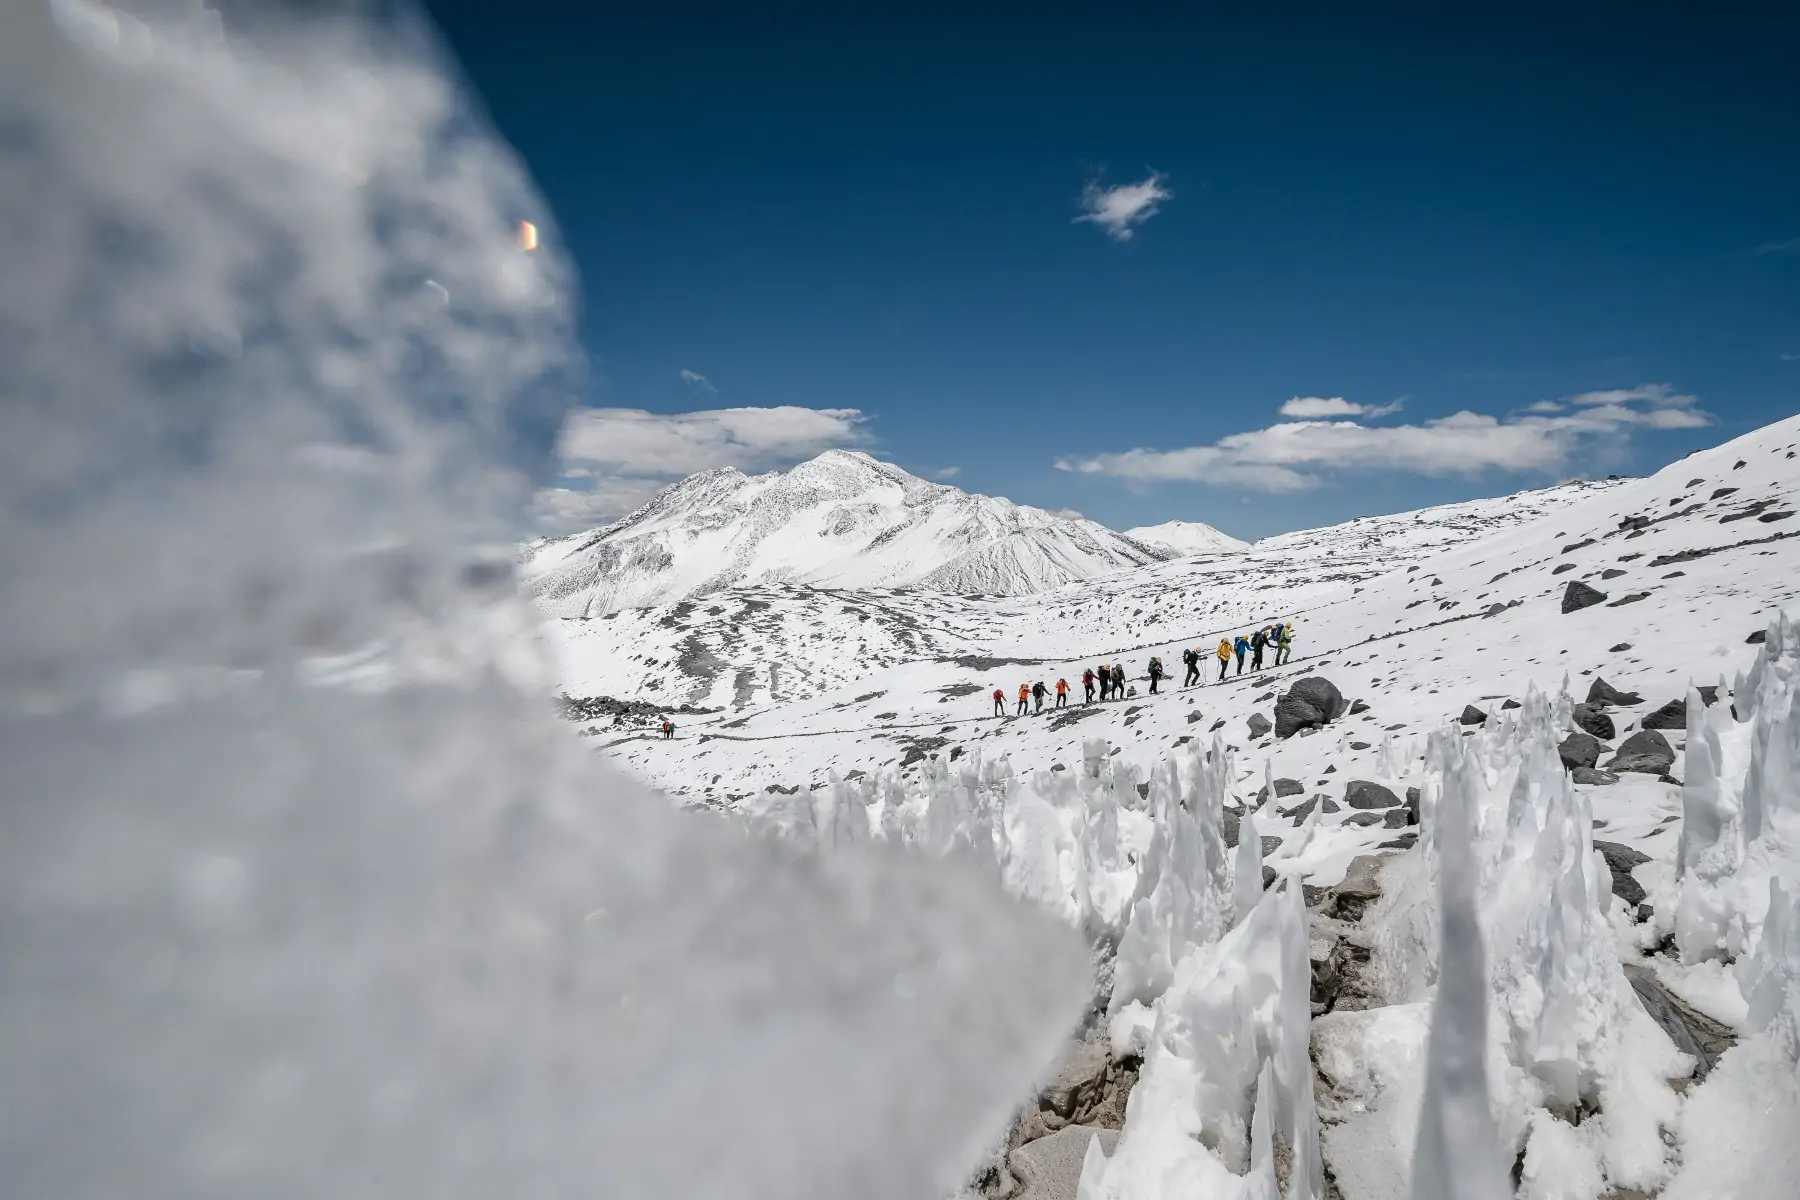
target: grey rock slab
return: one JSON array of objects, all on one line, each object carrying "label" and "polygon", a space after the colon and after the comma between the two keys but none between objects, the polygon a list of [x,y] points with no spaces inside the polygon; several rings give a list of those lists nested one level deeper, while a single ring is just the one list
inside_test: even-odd
[{"label": "grey rock slab", "polygon": [[1646,899],[1646,891],[1631,873],[1635,866],[1651,861],[1650,856],[1628,846],[1619,843],[1595,840],[1593,844],[1595,849],[1601,853],[1606,862],[1612,877],[1612,893],[1629,906],[1636,906]]},{"label": "grey rock slab", "polygon": [[1390,808],[1401,805],[1401,799],[1383,785],[1366,780],[1353,780],[1346,785],[1345,801],[1351,808],[1365,810]]},{"label": "grey rock slab", "polygon": [[1560,757],[1565,769],[1594,768],[1600,755],[1606,748],[1597,738],[1583,731],[1577,731],[1568,735],[1558,747]]},{"label": "grey rock slab", "polygon": [[1692,1008],[1664,988],[1651,969],[1637,964],[1623,964],[1624,972],[1640,1002],[1649,1014],[1669,1035],[1676,1047],[1696,1059],[1695,1081],[1704,1080],[1724,1052],[1736,1044],[1736,1035],[1733,1031]]},{"label": "grey rock slab", "polygon": [[1596,678],[1590,686],[1586,701],[1590,705],[1630,706],[1643,703],[1643,696],[1634,692],[1623,692],[1611,686],[1602,678]]},{"label": "grey rock slab", "polygon": [[1656,775],[1667,774],[1674,761],[1674,750],[1660,732],[1646,729],[1634,734],[1623,742],[1605,769],[1615,774],[1626,771]]},{"label": "grey rock slab", "polygon": [[1008,1166],[1021,1185],[1012,1200],[1075,1200],[1082,1167],[1090,1142],[1098,1136],[1103,1151],[1110,1154],[1116,1145],[1120,1132],[1091,1126],[1070,1125],[1014,1149],[1008,1157]]},{"label": "grey rock slab", "polygon": [[1568,614],[1603,602],[1608,598],[1607,594],[1585,583],[1578,581],[1569,581],[1561,605],[1561,613]]},{"label": "grey rock slab", "polygon": [[1571,770],[1571,777],[1574,783],[1605,786],[1616,784],[1618,780],[1617,776],[1607,771],[1592,768],[1582,767]]},{"label": "grey rock slab", "polygon": [[1616,729],[1610,716],[1596,705],[1586,703],[1573,705],[1573,721],[1577,728],[1601,740],[1610,740],[1616,736]]},{"label": "grey rock slab", "polygon": [[1268,719],[1260,713],[1252,713],[1247,719],[1247,724],[1251,738],[1259,738],[1270,732],[1274,727]]},{"label": "grey rock slab", "polygon": [[1642,728],[1654,730],[1686,730],[1686,706],[1683,700],[1672,700],[1642,718]]}]

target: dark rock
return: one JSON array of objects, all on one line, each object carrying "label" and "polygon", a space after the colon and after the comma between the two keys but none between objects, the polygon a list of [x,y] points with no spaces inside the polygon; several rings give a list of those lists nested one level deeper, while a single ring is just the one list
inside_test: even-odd
[{"label": "dark rock", "polygon": [[1572,781],[1577,784],[1602,785],[1612,785],[1618,782],[1617,776],[1607,771],[1584,767],[1572,769],[1571,774]]},{"label": "dark rock", "polygon": [[1649,592],[1635,592],[1627,595],[1619,599],[1608,604],[1607,607],[1619,607],[1635,603],[1648,598]]},{"label": "dark rock", "polygon": [[1351,750],[1365,750],[1371,747],[1371,743],[1357,741],[1350,743]]},{"label": "dark rock", "polygon": [[1622,692],[1608,684],[1603,678],[1596,678],[1590,686],[1586,701],[1590,705],[1599,705],[1628,706],[1643,703],[1643,696],[1634,692]]},{"label": "dark rock", "polygon": [[1575,704],[1572,714],[1574,724],[1581,730],[1599,739],[1609,741],[1616,736],[1616,729],[1610,716],[1593,704]]},{"label": "dark rock", "polygon": [[1554,568],[1552,574],[1555,575],[1560,574],[1577,569],[1577,564],[1573,563],[1564,563]]},{"label": "dark rock", "polygon": [[1561,605],[1561,612],[1566,614],[1604,602],[1608,598],[1606,594],[1581,581],[1569,581]]},{"label": "dark rock", "polygon": [[[1335,764],[1329,764],[1324,770],[1323,774],[1328,774],[1335,773],[1337,769]],[[1321,780],[1322,784],[1325,781]]]},{"label": "dark rock", "polygon": [[1621,569],[1615,568],[1608,568],[1601,573],[1601,580],[1608,580],[1625,575],[1627,572]]},{"label": "dark rock", "polygon": [[1227,721],[1223,718],[1219,718],[1209,728],[1209,732],[1216,732],[1225,727]]},{"label": "dark rock", "polygon": [[1745,644],[1761,644],[1765,643],[1766,637],[1766,629],[1753,632],[1746,638]]},{"label": "dark rock", "polygon": [[1261,840],[1262,857],[1266,859],[1272,855],[1280,848],[1282,841],[1280,837],[1269,835],[1262,835]]},{"label": "dark rock", "polygon": [[1265,864],[1262,868],[1262,883],[1264,891],[1268,890],[1275,882],[1277,878],[1277,873],[1273,867]]},{"label": "dark rock", "polygon": [[1253,713],[1246,719],[1251,738],[1259,738],[1269,733],[1274,726],[1260,713]]},{"label": "dark rock", "polygon": [[1382,824],[1384,819],[1380,812],[1356,812],[1345,818],[1344,825],[1349,826],[1355,826],[1364,827]]},{"label": "dark rock", "polygon": [[[1305,786],[1297,780],[1283,778],[1274,780],[1274,794],[1278,798],[1305,793]],[[1259,806],[1267,802],[1269,795],[1269,789],[1267,784],[1257,792],[1257,802]]]},{"label": "dark rock", "polygon": [[1406,832],[1393,839],[1379,843],[1377,848],[1384,849],[1406,850],[1411,848],[1416,844],[1418,836],[1416,832]]},{"label": "dark rock", "polygon": [[1355,780],[1346,784],[1345,803],[1351,808],[1365,810],[1390,808],[1401,804],[1400,799],[1389,789],[1372,781]]},{"label": "dark rock", "polygon": [[1674,751],[1660,732],[1644,729],[1631,736],[1620,746],[1608,765],[1607,770],[1615,774],[1626,771],[1659,775],[1666,774],[1674,760]]},{"label": "dark rock", "polygon": [[1522,706],[1520,702],[1514,699],[1507,698],[1500,707],[1504,710],[1518,709]]},{"label": "dark rock", "polygon": [[1235,848],[1238,842],[1241,819],[1241,815],[1237,810],[1225,807],[1222,811],[1222,820],[1225,845],[1229,848]]},{"label": "dark rock", "polygon": [[1612,877],[1612,893],[1629,906],[1634,906],[1646,900],[1645,888],[1630,874],[1635,866],[1651,861],[1649,856],[1631,847],[1615,842],[1594,840],[1593,847],[1603,855]]},{"label": "dark rock", "polygon": [[1686,729],[1686,706],[1683,700],[1672,700],[1643,718],[1642,727],[1646,729],[1661,730]]},{"label": "dark rock", "polygon": [[1359,855],[1351,861],[1342,881],[1330,890],[1331,894],[1324,906],[1325,915],[1335,919],[1350,922],[1359,921],[1369,906],[1376,902],[1382,894],[1380,883],[1381,859],[1375,856]]},{"label": "dark rock", "polygon": [[1658,776],[1658,782],[1678,787],[1683,786],[1682,781],[1666,773]]},{"label": "dark rock", "polygon": [[1568,735],[1558,747],[1560,758],[1566,769],[1593,768],[1605,747],[1598,739],[1588,733],[1577,731]]},{"label": "dark rock", "polygon": [[1609,653],[1621,653],[1626,652],[1632,649],[1632,644],[1627,642],[1623,642],[1614,645],[1609,648]]},{"label": "dark rock", "polygon": [[1203,715],[1200,710],[1192,710],[1186,717],[1187,723],[1191,724],[1196,723],[1203,719]]},{"label": "dark rock", "polygon": [[1348,706],[1338,688],[1322,676],[1309,676],[1299,680],[1277,700],[1275,707],[1275,733],[1280,739],[1290,737],[1302,730],[1322,726],[1342,715]]},{"label": "dark rock", "polygon": [[1716,685],[1708,685],[1697,688],[1705,706],[1710,706],[1718,702],[1718,689]]},{"label": "dark rock", "polygon": [[1359,699],[1353,702],[1348,710],[1350,715],[1359,715],[1369,711],[1370,707],[1366,701]]},{"label": "dark rock", "polygon": [[1736,1044],[1736,1034],[1727,1027],[1696,1011],[1664,988],[1652,969],[1636,964],[1623,964],[1625,974],[1644,1009],[1663,1028],[1677,1048],[1697,1060],[1693,1079],[1703,1081],[1726,1051]]},{"label": "dark rock", "polygon": [[1488,714],[1472,705],[1466,705],[1459,719],[1461,725],[1470,726],[1485,724]]},{"label": "dark rock", "polygon": [[1386,827],[1394,829],[1404,828],[1410,824],[1410,814],[1404,806],[1386,810],[1383,816],[1383,823]]},{"label": "dark rock", "polygon": [[1585,547],[1595,544],[1596,539],[1590,538],[1562,547],[1561,553],[1566,554]]},{"label": "dark rock", "polygon": [[1409,825],[1416,825],[1420,823],[1420,789],[1416,787],[1408,787],[1406,791],[1406,808],[1409,814]]},{"label": "dark rock", "polygon": [[1720,499],[1735,493],[1741,489],[1734,487],[1722,487],[1713,491],[1709,499],[1714,500]]},{"label": "dark rock", "polygon": [[1498,615],[1506,611],[1506,605],[1501,602],[1495,602],[1489,606],[1484,610],[1483,615],[1484,619]]},{"label": "dark rock", "polygon": [[1297,823],[1304,822],[1311,814],[1322,798],[1322,794],[1317,794],[1308,800],[1298,805],[1288,809],[1278,809],[1281,814],[1293,820]]}]

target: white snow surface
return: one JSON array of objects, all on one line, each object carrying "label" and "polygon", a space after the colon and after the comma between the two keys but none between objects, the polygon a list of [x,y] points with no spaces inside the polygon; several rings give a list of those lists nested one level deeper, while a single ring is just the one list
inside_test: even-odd
[{"label": "white snow surface", "polygon": [[662,491],[642,508],[613,525],[579,534],[533,542],[523,549],[519,572],[529,595],[555,617],[592,617],[627,608],[668,603],[737,586],[790,582],[829,588],[911,587],[965,594],[1010,595],[1034,592],[1171,557],[1176,550],[1144,544],[1092,522],[928,482],[859,451],[833,450],[787,470],[748,477],[732,467],[703,472]]},{"label": "white snow surface", "polygon": [[1133,527],[1124,531],[1125,536],[1145,544],[1170,551],[1173,556],[1193,556],[1205,554],[1228,553],[1248,549],[1251,543],[1240,540],[1204,523],[1176,520],[1171,520],[1157,525]]}]

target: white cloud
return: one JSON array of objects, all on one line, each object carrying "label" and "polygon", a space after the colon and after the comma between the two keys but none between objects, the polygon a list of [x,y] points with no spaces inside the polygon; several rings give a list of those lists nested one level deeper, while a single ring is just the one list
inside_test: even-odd
[{"label": "white cloud", "polygon": [[1790,253],[1800,253],[1800,237],[1781,241],[1764,243],[1756,248],[1755,253],[1760,255]]},{"label": "white cloud", "polygon": [[1081,199],[1082,212],[1074,221],[1097,224],[1114,240],[1130,240],[1136,227],[1157,213],[1162,202],[1173,197],[1173,192],[1163,185],[1164,176],[1154,171],[1146,179],[1137,183],[1117,185],[1109,188],[1101,187],[1097,181],[1092,181],[1084,188]]},{"label": "white cloud", "polygon": [[686,368],[682,368],[679,372],[679,377],[682,382],[699,388],[709,394],[717,394],[717,389],[711,383],[706,376]]},{"label": "white cloud", "polygon": [[1597,442],[1614,445],[1637,429],[1672,429],[1700,427],[1712,421],[1692,396],[1676,393],[1666,385],[1655,384],[1567,398],[1571,409],[1559,415],[1534,413],[1505,419],[1466,411],[1416,424],[1376,427],[1349,420],[1300,420],[1228,436],[1212,444],[1165,451],[1143,448],[1056,461],[1057,469],[1145,482],[1189,481],[1269,492],[1293,492],[1320,486],[1329,474],[1344,470],[1384,470],[1429,476],[1478,474],[1485,471],[1556,472],[1565,469],[1576,452]]},{"label": "white cloud", "polygon": [[[557,443],[562,479],[533,496],[532,511],[544,531],[577,529],[625,515],[663,487],[696,472],[730,466],[749,471],[786,467],[829,449],[867,444],[866,417],[860,410],[781,406],[760,408],[733,408],[666,414],[624,408],[578,409],[566,418]],[[593,480],[590,486],[570,486],[585,478]]]},{"label": "white cloud", "polygon": [[1366,418],[1378,418],[1400,410],[1402,406],[1399,400],[1387,405],[1373,406],[1352,402],[1340,397],[1295,397],[1283,403],[1279,411],[1282,416],[1310,419],[1345,416],[1360,416]]},{"label": "white cloud", "polygon": [[1800,361],[1800,354],[1783,352],[1779,352],[1778,357],[1779,361],[1786,362]]},{"label": "white cloud", "polygon": [[1084,513],[1072,508],[1049,509],[1051,515],[1063,520],[1078,521],[1086,519]]},{"label": "white cloud", "polygon": [[939,480],[946,480],[955,478],[961,475],[963,469],[959,466],[953,465],[940,468],[932,472],[932,478]]},{"label": "white cloud", "polygon": [[1544,400],[1536,402],[1526,407],[1525,412],[1542,414],[1549,413],[1556,413],[1564,411],[1565,405],[1555,401]]}]

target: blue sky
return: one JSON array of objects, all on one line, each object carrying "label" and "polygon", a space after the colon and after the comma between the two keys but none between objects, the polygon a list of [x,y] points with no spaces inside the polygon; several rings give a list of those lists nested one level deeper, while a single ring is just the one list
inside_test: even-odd
[{"label": "blue sky", "polygon": [[554,214],[544,223],[581,267],[592,407],[571,429],[564,490],[546,494],[546,521],[595,524],[683,471],[715,464],[778,467],[831,444],[861,445],[918,473],[1123,526],[1175,518],[1203,520],[1243,537],[1611,471],[1644,471],[1800,408],[1800,15],[1701,19],[1668,13],[1358,20],[1288,5],[1279,17],[1079,14],[1058,7],[785,5],[778,16],[716,13],[694,5],[442,0],[428,4],[472,83],[536,177]]}]

